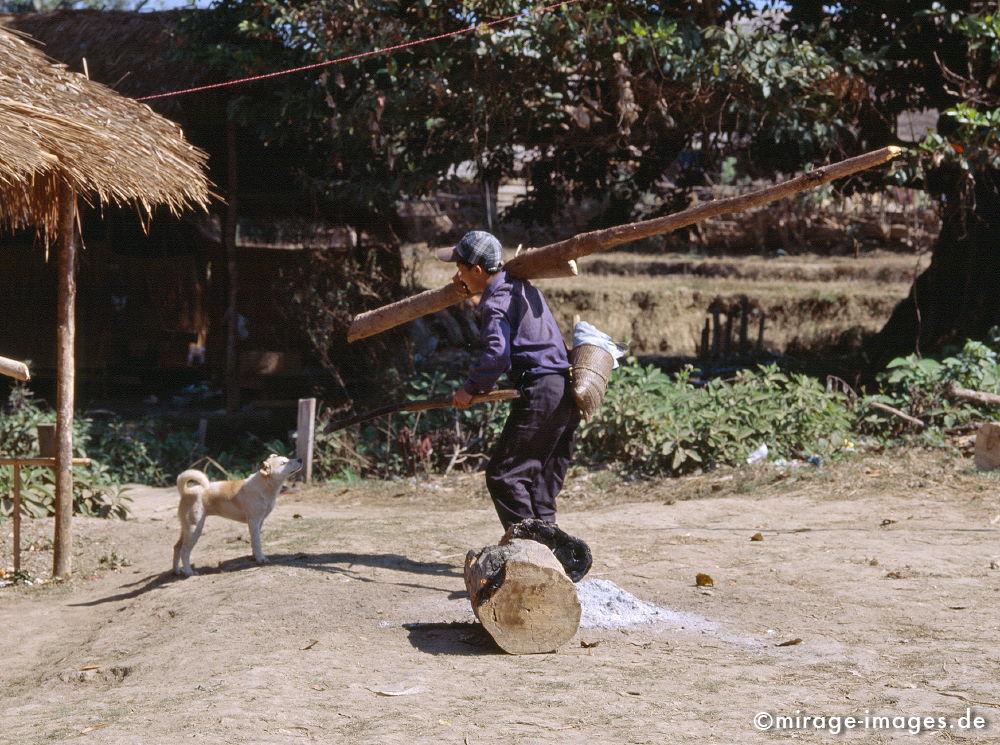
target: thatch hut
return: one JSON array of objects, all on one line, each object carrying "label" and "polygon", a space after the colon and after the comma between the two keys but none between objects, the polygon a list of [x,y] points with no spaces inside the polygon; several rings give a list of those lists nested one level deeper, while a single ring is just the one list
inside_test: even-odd
[{"label": "thatch hut", "polygon": [[204,170],[207,155],[186,142],[179,127],[148,108],[52,61],[15,34],[0,27],[0,225],[13,229],[34,226],[46,245],[57,244],[59,283],[57,342],[57,380],[56,529],[54,575],[67,576],[71,571],[72,459],[72,424],[74,403],[76,266],[77,258],[77,197],[99,204],[132,204],[148,216],[160,205],[176,213],[193,206],[207,208],[210,193]]},{"label": "thatch hut", "polygon": [[[303,249],[319,247],[331,255],[363,254],[375,240],[363,234],[366,224],[357,222],[355,232],[329,204],[320,205],[306,194],[298,172],[305,154],[297,144],[263,143],[256,129],[229,118],[233,99],[274,96],[275,85],[263,82],[152,100],[149,106],[183,125],[186,138],[209,153],[209,175],[226,200],[214,203],[210,219],[157,219],[146,235],[129,212],[85,213],[83,224],[89,251],[80,273],[81,286],[92,287],[93,304],[80,309],[80,327],[93,330],[80,352],[81,371],[102,395],[148,388],[148,393],[170,396],[184,385],[208,380],[225,382],[228,410],[238,410],[240,390],[269,404],[307,391],[322,374],[308,335],[289,321],[285,292],[276,287],[278,277],[297,274],[305,258]],[[0,17],[0,24],[27,34],[52,57],[127,96],[143,97],[220,81],[224,73],[205,65],[192,64],[176,53],[188,32],[184,18],[209,10],[149,12],[64,10]],[[52,366],[42,351],[25,343],[12,352],[34,359],[43,373]],[[8,312],[18,289],[0,274],[0,313]],[[104,328],[95,324],[110,313],[116,322]]]}]

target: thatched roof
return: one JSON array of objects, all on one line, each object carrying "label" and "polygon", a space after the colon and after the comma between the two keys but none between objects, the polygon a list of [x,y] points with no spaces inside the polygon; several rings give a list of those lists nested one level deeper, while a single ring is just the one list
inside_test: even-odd
[{"label": "thatched roof", "polygon": [[[191,10],[146,12],[81,9],[7,15],[0,15],[0,24],[28,35],[48,56],[65,64],[73,71],[83,71],[85,59],[90,79],[99,80],[124,96],[135,97],[157,94],[217,81],[209,69],[184,62],[174,53],[177,42],[177,30],[182,13],[196,12]],[[155,109],[166,111],[181,99],[165,98],[157,101]]]},{"label": "thatched roof", "polygon": [[206,206],[210,194],[204,170],[207,154],[186,142],[179,126],[152,111],[148,106],[120,96],[108,88],[54,62],[12,32],[0,26],[0,222],[15,228],[33,225],[50,232],[58,225],[58,195],[63,184],[71,185],[83,198],[108,203],[135,203],[147,211],[161,204],[177,212],[191,206]]}]

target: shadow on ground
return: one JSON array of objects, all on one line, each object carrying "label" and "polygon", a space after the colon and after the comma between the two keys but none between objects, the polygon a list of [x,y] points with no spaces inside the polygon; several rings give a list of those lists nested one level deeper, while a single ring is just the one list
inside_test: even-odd
[{"label": "shadow on ground", "polygon": [[410,642],[417,650],[434,655],[475,655],[500,654],[503,652],[478,622],[449,622],[439,623],[429,622],[405,624]]},{"label": "shadow on ground", "polygon": [[[382,569],[411,574],[462,578],[462,572],[454,565],[437,562],[419,562],[397,554],[362,554],[341,552],[337,553],[309,554],[304,553],[271,555],[269,564],[302,567],[322,572],[341,574],[357,581],[396,585],[451,593],[450,597],[456,597],[455,590],[408,582],[396,582],[375,578],[367,569]],[[167,571],[146,577],[120,587],[134,589],[86,602],[69,604],[75,606],[91,606],[133,599],[167,584],[185,579]],[[260,567],[251,557],[241,557],[220,562],[216,567],[195,566],[198,575],[212,575],[254,569]],[[464,590],[456,595],[465,595]]]}]

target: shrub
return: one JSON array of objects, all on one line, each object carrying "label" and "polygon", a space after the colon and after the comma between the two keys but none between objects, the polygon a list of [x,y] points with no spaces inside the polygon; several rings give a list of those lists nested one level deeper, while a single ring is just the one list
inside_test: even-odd
[{"label": "shrub", "polygon": [[1000,393],[1000,364],[997,353],[987,345],[970,339],[959,352],[940,360],[912,355],[892,360],[879,378],[881,388],[879,393],[863,400],[860,409],[859,429],[863,432],[885,437],[900,433],[906,425],[902,422],[872,408],[872,401],[887,404],[923,421],[931,427],[949,428],[992,417],[992,412],[968,401],[947,399],[946,388],[952,384],[987,392]]},{"label": "shrub", "polygon": [[[463,410],[448,407],[381,417],[348,429],[335,432],[328,431],[330,423],[340,417],[322,410],[317,421],[314,449],[314,477],[320,480],[335,478],[356,478],[360,476],[396,477],[449,471],[455,468],[473,468],[484,463],[503,424],[504,416],[497,413],[498,408],[507,404],[479,404]],[[400,399],[411,400],[449,397],[464,379],[436,372],[419,374],[400,389]]]},{"label": "shrub", "polygon": [[784,374],[773,365],[739,373],[731,382],[715,379],[701,386],[691,381],[691,367],[671,377],[653,367],[632,364],[619,368],[613,376],[603,405],[592,420],[582,425],[578,439],[580,453],[598,462],[615,461],[632,472],[644,474],[682,474],[723,464],[735,465],[760,444],[766,444],[773,456],[790,458],[832,453],[852,429],[854,418],[841,394],[827,392],[817,380],[805,376]]},{"label": "shrub", "polygon": [[[54,413],[22,383],[16,383],[12,389],[0,419],[0,454],[9,457],[38,455],[37,425],[41,422],[54,422]],[[74,468],[73,511],[88,516],[126,518],[130,500],[106,464],[94,463],[88,468]],[[55,502],[54,471],[46,468],[21,468],[22,512],[35,518],[54,515]],[[10,515],[13,507],[11,495],[13,480],[13,467],[0,467],[0,515]],[[90,420],[78,416],[74,421],[74,457],[85,457]]]}]

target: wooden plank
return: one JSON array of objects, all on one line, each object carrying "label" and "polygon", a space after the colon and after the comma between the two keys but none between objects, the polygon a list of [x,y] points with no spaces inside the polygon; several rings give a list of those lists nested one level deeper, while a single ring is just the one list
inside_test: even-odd
[{"label": "wooden plank", "polygon": [[315,430],[316,398],[304,398],[298,400],[298,412],[296,446],[296,457],[302,461],[303,465],[302,470],[298,473],[298,478],[306,483],[311,483]]},{"label": "wooden plank", "polygon": [[[595,252],[654,235],[670,232],[710,218],[746,210],[829,182],[884,163],[903,152],[902,148],[891,146],[812,170],[793,179],[748,194],[707,202],[667,216],[581,234],[560,242],[522,252],[504,266],[512,276],[524,279],[536,278],[564,264]],[[464,299],[466,295],[453,284],[445,287],[428,291],[358,315],[349,326],[347,337],[349,342],[368,337],[428,314],[442,310]]]},{"label": "wooden plank", "polygon": [[[0,466],[32,466],[56,468],[58,460],[54,457],[0,457]],[[89,466],[93,461],[89,458],[73,458],[70,465],[77,466]]]}]

